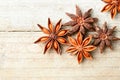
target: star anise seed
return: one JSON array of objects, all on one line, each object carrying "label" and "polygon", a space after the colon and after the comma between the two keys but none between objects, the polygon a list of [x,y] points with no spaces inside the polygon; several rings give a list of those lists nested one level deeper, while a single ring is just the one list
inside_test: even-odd
[{"label": "star anise seed", "polygon": [[46,28],[41,26],[41,25],[38,24],[38,26],[42,31],[43,32],[46,34],[48,34],[48,36],[45,36],[41,37],[36,41],[35,42],[35,43],[42,42],[46,42],[47,43],[44,49],[44,54],[45,54],[47,50],[52,48],[53,47],[58,54],[61,54],[61,51],[60,44],[67,44],[67,40],[63,37],[67,34],[68,30],[61,30],[61,21],[60,19],[54,28],[51,22],[50,18],[48,18],[48,27],[49,29]]},{"label": "star anise seed", "polygon": [[62,26],[72,26],[72,30],[71,28],[68,33],[70,35],[78,31],[82,33],[84,36],[85,34],[87,29],[88,30],[89,30],[93,28],[93,23],[97,22],[98,19],[96,18],[91,17],[91,13],[90,13],[92,9],[90,9],[86,12],[85,12],[84,16],[82,13],[79,7],[76,5],[76,15],[68,13],[66,13],[67,17],[68,15],[72,20],[68,22],[63,24]]},{"label": "star anise seed", "polygon": [[120,0],[101,0],[103,1],[108,4],[106,5],[105,5],[103,9],[102,8],[101,12],[111,11],[111,18],[113,19],[116,15],[116,14],[120,12]]},{"label": "star anise seed", "polygon": [[112,49],[112,45],[111,42],[116,40],[120,40],[120,38],[115,37],[113,34],[114,30],[116,27],[111,28],[113,29],[108,29],[107,24],[106,22],[105,22],[102,29],[99,27],[97,25],[95,29],[96,31],[98,33],[93,36],[94,40],[94,43],[92,43],[96,46],[99,46],[100,48],[100,50],[101,54],[104,50],[104,49],[106,46],[110,48],[111,49]]},{"label": "star anise seed", "polygon": [[78,64],[79,63],[81,63],[83,59],[83,55],[86,59],[90,59],[91,61],[92,57],[91,55],[92,54],[88,53],[96,49],[96,47],[92,45],[89,45],[92,39],[92,36],[91,35],[86,38],[83,40],[83,37],[81,33],[79,32],[78,31],[77,38],[78,39],[73,39],[72,37],[68,37],[68,39],[70,46],[67,50],[67,52],[71,53],[73,55],[77,55]]}]

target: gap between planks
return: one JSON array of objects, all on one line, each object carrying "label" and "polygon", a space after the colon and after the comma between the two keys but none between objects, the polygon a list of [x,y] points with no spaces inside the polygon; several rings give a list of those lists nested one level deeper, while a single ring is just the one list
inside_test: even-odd
[{"label": "gap between planks", "polygon": [[[43,31],[37,30],[33,31],[29,30],[14,30],[10,31],[0,31],[1,32],[41,32]],[[116,32],[120,32],[120,31],[113,31]]]}]

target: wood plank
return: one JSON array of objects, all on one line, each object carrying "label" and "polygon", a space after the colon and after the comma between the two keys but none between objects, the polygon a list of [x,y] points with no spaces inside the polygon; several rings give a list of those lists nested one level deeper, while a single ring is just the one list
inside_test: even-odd
[{"label": "wood plank", "polygon": [[[99,50],[94,51],[92,55],[93,55],[94,59],[91,61],[85,59],[83,62],[84,63],[79,64],[77,63],[76,56],[70,56],[67,52],[66,54],[65,50],[67,47],[68,46],[64,46],[63,53],[61,56],[55,53],[55,51],[50,51],[44,55],[43,54],[43,49],[45,44],[41,43],[40,44],[36,44],[32,43],[39,37],[44,35],[43,34],[42,32],[0,32],[0,80],[44,80],[48,79],[51,80],[67,80],[65,79],[74,80],[72,79],[80,80],[78,79],[87,80],[97,80],[95,79],[102,80],[100,79],[105,80],[107,79],[112,80],[118,80],[120,77],[120,65],[119,60],[120,62],[120,56],[119,54],[120,50],[120,46],[119,48],[120,43],[119,41],[115,42],[114,46],[114,50],[112,52],[110,49],[106,49],[105,52],[106,53],[101,54],[100,55]],[[119,36],[120,32],[118,32],[117,31],[116,36]]]},{"label": "wood plank", "polygon": [[21,1],[15,0],[1,0],[0,3],[0,31],[39,31],[39,29],[36,24],[38,24],[38,23],[46,27],[47,27],[47,19],[49,16],[52,20],[54,24],[61,18],[63,19],[63,22],[61,23],[64,23],[70,20],[70,18],[67,18],[69,17],[65,15],[65,12],[75,13],[75,6],[76,4],[80,6],[80,7],[83,11],[84,12],[90,8],[92,8],[95,10],[92,12],[94,17],[98,17],[99,19],[99,23],[97,23],[101,26],[106,20],[110,26],[118,26],[118,28],[116,29],[120,31],[120,25],[119,21],[120,17],[120,14],[116,16],[116,17],[113,21],[110,17],[110,13],[102,13],[100,12],[103,7],[106,4],[99,0],[94,1],[92,0],[87,0],[89,1],[81,0],[75,0],[77,1],[71,0],[67,1],[63,0],[44,0],[19,0]]}]

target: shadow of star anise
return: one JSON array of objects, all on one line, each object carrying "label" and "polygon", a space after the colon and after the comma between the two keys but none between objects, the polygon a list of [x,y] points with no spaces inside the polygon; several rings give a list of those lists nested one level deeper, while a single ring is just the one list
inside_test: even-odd
[{"label": "shadow of star anise", "polygon": [[79,63],[81,63],[83,59],[83,55],[86,59],[90,59],[91,61],[92,57],[91,55],[92,54],[88,53],[96,49],[96,47],[92,45],[89,45],[92,39],[92,36],[91,35],[86,38],[83,40],[83,37],[81,33],[79,32],[78,31],[77,38],[78,39],[73,39],[72,37],[68,37],[68,40],[70,44],[70,46],[67,50],[67,52],[70,52],[72,56],[73,55],[77,55],[78,64]]},{"label": "shadow of star anise", "polygon": [[102,29],[99,27],[97,25],[95,29],[96,31],[98,33],[93,36],[94,40],[94,43],[93,44],[97,46],[98,44],[100,48],[100,50],[101,54],[104,50],[104,49],[106,46],[110,48],[111,49],[112,49],[111,42],[113,41],[120,40],[120,38],[115,37],[113,34],[114,30],[116,27],[116,26],[111,29],[108,29],[107,24],[106,22],[105,22]]},{"label": "shadow of star anise", "polygon": [[42,26],[38,24],[38,26],[42,31],[43,32],[46,34],[48,34],[48,36],[45,36],[41,37],[36,41],[35,42],[35,43],[42,42],[46,42],[47,43],[44,50],[44,52],[45,54],[47,50],[53,47],[58,54],[61,54],[61,51],[60,44],[67,44],[67,40],[63,37],[67,34],[67,30],[61,30],[61,23],[60,25],[61,21],[60,19],[54,28],[49,18],[48,19],[48,26],[49,30],[44,27],[42,27]]},{"label": "shadow of star anise", "polygon": [[113,19],[116,15],[119,11],[120,13],[120,0],[101,0],[103,1],[108,4],[106,5],[105,5],[103,9],[102,8],[101,12],[111,11],[111,18]]},{"label": "shadow of star anise", "polygon": [[98,19],[97,18],[93,18],[91,17],[91,13],[90,13],[92,9],[90,9],[86,12],[84,13],[86,14],[82,14],[82,13],[79,7],[76,5],[76,15],[68,13],[66,13],[67,17],[68,15],[72,20],[68,22],[63,24],[62,26],[72,26],[72,29],[69,30],[68,35],[70,35],[78,31],[80,31],[84,36],[86,32],[86,30],[89,30],[93,28],[93,23],[97,22]]}]

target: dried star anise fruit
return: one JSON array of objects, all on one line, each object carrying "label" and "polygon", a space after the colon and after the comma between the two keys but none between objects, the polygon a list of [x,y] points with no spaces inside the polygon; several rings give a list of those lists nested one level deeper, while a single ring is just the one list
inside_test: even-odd
[{"label": "dried star anise fruit", "polygon": [[78,31],[77,38],[78,39],[73,39],[72,37],[68,37],[68,40],[70,44],[70,46],[67,50],[67,52],[70,52],[72,56],[73,55],[77,55],[78,64],[79,63],[81,63],[83,59],[83,55],[86,59],[90,59],[91,61],[92,57],[91,55],[92,54],[88,53],[96,49],[96,47],[92,45],[89,45],[92,39],[92,36],[90,35],[86,38],[83,40],[83,37],[81,33],[79,32]]},{"label": "dried star anise fruit", "polygon": [[111,18],[113,19],[116,15],[119,11],[120,13],[120,0],[101,0],[103,1],[108,4],[106,5],[105,6],[101,11],[102,12],[111,11]]},{"label": "dried star anise fruit", "polygon": [[93,28],[93,23],[97,22],[98,19],[96,18],[92,18],[90,13],[92,9],[90,9],[86,12],[85,12],[84,16],[82,13],[79,7],[76,5],[76,15],[68,13],[66,13],[67,17],[68,15],[72,20],[68,22],[63,24],[62,26],[72,26],[72,30],[71,28],[68,33],[70,35],[78,31],[80,31],[84,36],[85,34],[87,29],[88,30],[89,30]]},{"label": "dried star anise fruit", "polygon": [[113,34],[114,30],[116,27],[116,26],[111,29],[108,29],[107,24],[106,22],[105,22],[102,29],[100,27],[96,26],[95,31],[96,29],[97,34],[96,34],[92,37],[95,39],[93,44],[96,46],[99,45],[100,50],[101,54],[104,50],[104,49],[106,46],[110,48],[111,49],[112,49],[111,42],[113,41],[120,40],[120,38],[115,37]]},{"label": "dried star anise fruit", "polygon": [[60,44],[67,44],[67,40],[63,37],[67,34],[67,30],[61,30],[61,21],[60,19],[54,28],[51,22],[49,17],[48,19],[48,26],[49,30],[44,27],[42,27],[42,26],[38,24],[38,26],[42,31],[43,32],[46,34],[48,34],[48,36],[45,36],[41,37],[36,41],[35,42],[35,43],[42,42],[46,42],[47,43],[44,50],[44,52],[45,54],[47,50],[53,47],[58,54],[61,54],[61,51]]}]

